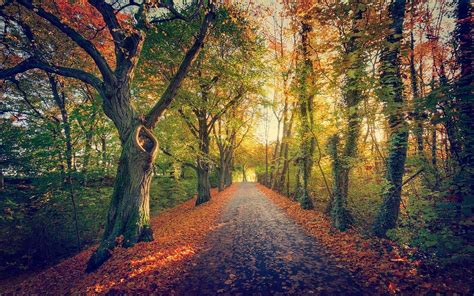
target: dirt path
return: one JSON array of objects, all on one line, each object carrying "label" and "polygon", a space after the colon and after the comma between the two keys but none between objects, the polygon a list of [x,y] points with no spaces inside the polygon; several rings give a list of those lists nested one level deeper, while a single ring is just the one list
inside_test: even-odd
[{"label": "dirt path", "polygon": [[349,273],[330,259],[314,239],[306,234],[304,230],[293,221],[257,189],[255,183],[242,183],[221,216],[219,228],[210,234],[207,240],[207,249],[194,257],[194,266],[182,277],[183,281],[173,289],[179,295],[212,295],[217,293],[230,294],[252,294],[263,295],[288,294],[359,295],[363,293]]}]

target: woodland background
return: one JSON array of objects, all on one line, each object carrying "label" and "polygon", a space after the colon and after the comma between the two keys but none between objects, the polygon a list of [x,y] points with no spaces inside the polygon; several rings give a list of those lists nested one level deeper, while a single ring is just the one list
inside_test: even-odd
[{"label": "woodland background", "polygon": [[[215,18],[199,51],[172,103],[152,130],[159,142],[158,156],[154,162],[150,196],[151,216],[185,201],[197,194],[205,203],[210,187],[224,188],[236,181],[258,181],[268,187],[300,202],[303,208],[312,208],[331,217],[334,227],[342,231],[352,228],[366,237],[382,236],[394,241],[414,259],[435,270],[451,270],[470,267],[473,262],[473,193],[474,129],[472,89],[472,5],[469,0],[353,1],[286,1],[228,2],[216,3]],[[38,69],[4,78],[1,83],[0,122],[0,274],[5,277],[44,268],[97,243],[103,232],[121,150],[120,136],[102,108],[104,98],[91,86],[79,80]],[[204,13],[195,18],[158,22],[147,33],[130,88],[133,105],[140,114],[150,109],[176,73],[200,29]],[[60,34],[31,11],[16,3],[7,1],[0,9],[2,71],[37,53],[50,62],[97,72],[92,60],[64,34]],[[60,20],[89,38],[111,66],[115,64],[113,41],[98,10],[84,1],[54,0],[45,4]],[[179,7],[182,15],[194,16],[195,1],[186,1]],[[117,11],[117,18],[126,25],[130,21],[130,10]],[[38,44],[26,34],[29,25],[43,42]]]}]

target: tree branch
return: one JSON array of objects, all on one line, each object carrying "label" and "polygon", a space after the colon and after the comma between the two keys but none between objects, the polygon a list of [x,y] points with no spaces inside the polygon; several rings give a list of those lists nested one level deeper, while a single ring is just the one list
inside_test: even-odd
[{"label": "tree branch", "polygon": [[27,71],[33,69],[40,69],[50,73],[52,73],[67,77],[75,78],[91,85],[101,92],[103,88],[101,80],[93,75],[87,72],[77,69],[57,66],[48,64],[34,57],[30,57],[13,67],[2,70],[0,70],[0,79],[5,79]]},{"label": "tree branch", "polygon": [[123,32],[118,20],[115,12],[112,6],[103,0],[88,0],[88,2],[98,10],[101,15],[114,41],[115,54],[117,61],[123,60],[124,56],[122,50],[120,46],[123,42],[126,37]]},{"label": "tree branch", "polygon": [[198,135],[198,130],[194,124],[192,124],[192,123],[186,115],[181,109],[178,109],[178,111],[181,116],[185,122],[188,126],[193,135],[197,138],[199,138]]},{"label": "tree branch", "polygon": [[224,106],[219,112],[214,115],[209,123],[208,122],[208,127],[209,131],[210,131],[217,120],[223,115],[242,98],[243,94],[243,91],[240,91],[237,95]]},{"label": "tree branch", "polygon": [[196,170],[197,170],[197,166],[187,161],[184,161],[175,156],[165,149],[161,147],[158,148],[166,155],[173,158],[174,159],[179,162]]},{"label": "tree branch", "polygon": [[187,73],[194,59],[197,55],[202,45],[207,34],[208,29],[215,16],[214,13],[214,9],[211,7],[210,11],[206,15],[201,25],[199,33],[193,45],[187,52],[178,70],[162,95],[160,99],[146,116],[145,121],[145,126],[150,129],[154,127],[159,118],[166,108],[170,105]]},{"label": "tree branch", "polygon": [[94,61],[102,75],[105,81],[113,81],[114,79],[113,73],[110,67],[105,59],[93,44],[93,43],[85,38],[75,30],[69,26],[60,21],[58,17],[53,14],[48,12],[42,8],[34,5],[31,0],[17,0],[17,2],[27,9],[33,12],[39,16],[46,20],[52,25],[68,36],[72,40],[88,54]]}]

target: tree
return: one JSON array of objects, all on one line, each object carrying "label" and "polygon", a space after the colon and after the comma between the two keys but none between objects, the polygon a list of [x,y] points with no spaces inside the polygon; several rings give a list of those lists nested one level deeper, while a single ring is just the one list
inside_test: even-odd
[{"label": "tree", "polygon": [[[456,91],[455,95],[457,102],[458,116],[460,131],[460,138],[462,145],[462,150],[460,157],[460,170],[455,179],[456,182],[460,189],[459,193],[464,201],[471,209],[470,215],[472,215],[472,207],[474,192],[474,121],[473,117],[474,111],[473,86],[472,82],[473,78],[472,67],[473,58],[472,39],[473,22],[472,17],[473,10],[471,1],[465,0],[458,0],[456,9],[457,21],[455,35],[458,49],[457,62],[460,69],[460,74],[456,83]],[[464,212],[470,213],[469,209]]]},{"label": "tree", "polygon": [[[179,98],[182,102],[178,109],[180,115],[197,141],[197,146],[195,150],[198,182],[196,206],[210,200],[210,184],[209,175],[210,169],[215,162],[219,163],[222,177],[228,176],[226,183],[230,184],[231,173],[230,168],[232,160],[233,145],[224,148],[224,143],[220,142],[221,153],[219,161],[214,161],[211,152],[212,131],[214,130],[216,123],[236,106],[248,99],[251,92],[257,92],[260,85],[260,78],[263,67],[259,60],[262,51],[261,42],[253,30],[246,27],[246,23],[240,12],[221,9],[218,12],[213,34],[210,35],[205,48],[201,51],[188,83],[184,86]],[[227,36],[224,40],[221,35]]]},{"label": "tree", "polygon": [[311,132],[314,124],[313,105],[314,92],[315,82],[314,84],[313,66],[309,52],[309,35],[312,28],[307,15],[300,20],[299,43],[299,59],[297,63],[297,78],[298,106],[301,125],[299,134],[300,144],[300,154],[298,159],[297,186],[297,197],[303,209],[313,209],[313,203],[308,189],[309,179],[310,181],[313,162],[313,156],[315,149],[315,140]]},{"label": "tree", "polygon": [[330,153],[333,160],[333,197],[331,201],[331,215],[334,226],[342,231],[346,230],[351,222],[351,216],[347,208],[347,204],[349,184],[349,177],[350,171],[357,153],[358,140],[360,132],[360,127],[361,121],[359,111],[359,105],[363,98],[365,70],[365,58],[363,44],[361,40],[363,36],[362,29],[362,25],[363,13],[366,6],[358,1],[350,1],[349,4],[352,15],[352,21],[350,25],[350,32],[345,36],[341,36],[343,40],[342,53],[342,64],[344,68],[344,79],[342,93],[344,108],[344,116],[347,123],[347,127],[343,134],[345,141],[342,151],[338,151],[339,139],[337,135],[331,138],[330,143]]},{"label": "tree", "polygon": [[[257,107],[255,106],[256,100],[247,99],[247,104],[243,103],[233,107],[221,118],[217,122],[213,129],[215,141],[219,151],[218,174],[218,184],[219,192],[233,183],[232,176],[234,165],[235,152],[240,146],[250,131],[251,125],[254,121],[252,117],[256,114],[251,110]],[[242,165],[243,180],[246,180],[245,169],[245,165]]]},{"label": "tree", "polygon": [[[89,0],[86,6],[100,14],[99,21],[109,32],[114,50],[114,63],[107,59],[94,43],[85,34],[62,18],[59,12],[54,12],[46,5],[37,4],[29,0],[6,1],[1,7],[2,14],[5,21],[15,24],[30,41],[31,51],[21,56],[27,57],[10,68],[5,68],[0,71],[0,79],[11,77],[32,69],[39,69],[56,74],[77,79],[94,87],[102,97],[104,113],[114,122],[120,137],[122,149],[104,236],[99,247],[89,260],[87,271],[93,271],[111,256],[110,250],[115,246],[117,237],[123,235],[123,245],[127,247],[139,241],[151,241],[153,237],[149,223],[149,192],[153,160],[156,156],[158,143],[150,129],[154,127],[157,121],[172,101],[188,70],[203,43],[214,14],[212,4],[207,4],[206,12],[196,39],[187,52],[181,64],[161,97],[147,114],[139,114],[132,104],[130,88],[147,29],[155,23],[162,22],[166,19],[150,19],[149,12],[154,7],[167,9],[169,13],[168,19],[176,19],[187,20],[189,17],[178,12],[172,2],[160,1],[153,6],[146,3],[138,4],[131,0],[128,6],[138,6],[133,16],[137,22],[132,25],[131,16],[122,21],[120,11],[125,7],[117,7],[102,0]],[[47,24],[53,34],[64,34],[78,47],[87,53],[100,73],[101,79],[94,72],[83,69],[54,64],[38,51],[36,44],[41,43],[41,37],[25,22],[24,13],[28,13],[29,17]],[[18,7],[23,13],[19,14],[13,7]]]},{"label": "tree", "polygon": [[406,0],[394,0],[389,5],[389,17],[390,21],[388,34],[382,46],[380,83],[381,87],[381,98],[385,104],[385,111],[388,118],[390,129],[388,156],[386,163],[386,186],[382,194],[383,202],[373,227],[374,233],[378,236],[385,237],[387,230],[395,228],[398,219],[400,207],[402,181],[405,167],[408,139],[408,128],[404,118],[403,109],[404,100],[403,93],[403,83],[400,71],[401,58],[400,56]]}]

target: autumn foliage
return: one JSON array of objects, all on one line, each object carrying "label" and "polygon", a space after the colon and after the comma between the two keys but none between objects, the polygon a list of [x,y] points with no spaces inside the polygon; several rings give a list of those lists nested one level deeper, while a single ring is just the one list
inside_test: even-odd
[{"label": "autumn foliage", "polygon": [[[259,189],[270,199],[282,209],[320,243],[325,247],[330,257],[356,275],[371,294],[380,294],[395,293],[422,295],[434,293],[456,293],[467,294],[470,288],[467,284],[452,276],[445,276],[431,275],[423,269],[423,263],[418,260],[410,260],[409,255],[413,250],[403,248],[388,240],[372,238],[368,239],[353,230],[340,232],[333,228],[329,219],[320,213],[310,210],[304,210],[295,202],[261,185],[257,185]],[[465,276],[470,273],[466,271]]]}]

